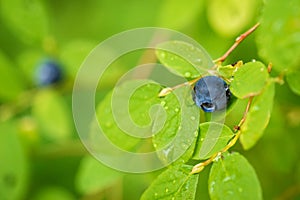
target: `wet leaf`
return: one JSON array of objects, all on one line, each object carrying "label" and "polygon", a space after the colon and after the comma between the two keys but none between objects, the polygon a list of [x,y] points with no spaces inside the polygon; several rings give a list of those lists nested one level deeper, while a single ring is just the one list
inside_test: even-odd
[{"label": "wet leaf", "polygon": [[151,200],[155,199],[166,200],[175,199],[190,200],[195,199],[196,190],[198,181],[199,174],[190,174],[191,170],[192,170],[192,166],[184,165],[177,165],[179,166],[169,168],[157,177],[143,194],[140,200]]},{"label": "wet leaf", "polygon": [[200,46],[195,46],[191,44],[181,41],[168,41],[170,42],[165,42],[158,45],[156,50],[156,54],[160,62],[167,67],[170,71],[187,78],[195,78],[206,72],[210,68],[214,65],[213,61],[204,49]]},{"label": "wet leaf", "polygon": [[198,138],[197,143],[194,154],[193,159],[204,159],[208,158],[213,155],[213,154],[218,152],[224,148],[232,138],[234,134],[230,128],[225,125],[214,122],[206,122],[200,124],[200,135]]},{"label": "wet leaf", "polygon": [[273,105],[273,101],[274,97],[275,89],[274,83],[269,82],[267,85],[260,95],[253,98],[253,102],[252,103],[246,119],[244,123],[241,128],[242,133],[240,139],[244,149],[249,149],[256,144],[257,141],[262,137],[263,133],[269,122]]},{"label": "wet leaf", "polygon": [[260,184],[256,174],[253,168],[247,160],[243,156],[238,153],[227,153],[214,162],[210,172],[208,183],[209,191],[210,196],[212,200],[222,199],[223,200],[241,199],[246,200],[258,200],[262,199],[262,193]]},{"label": "wet leaf", "polygon": [[264,64],[260,62],[249,62],[238,68],[237,72],[235,72],[234,77],[230,85],[230,89],[233,94],[237,97],[242,99],[251,96],[259,94],[263,89],[264,88],[267,81],[268,77],[269,76],[266,68]]}]

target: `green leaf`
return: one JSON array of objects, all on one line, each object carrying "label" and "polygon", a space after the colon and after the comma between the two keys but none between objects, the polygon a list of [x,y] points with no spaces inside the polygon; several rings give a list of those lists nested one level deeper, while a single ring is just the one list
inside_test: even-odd
[{"label": "green leaf", "polygon": [[24,84],[21,75],[18,70],[6,57],[0,50],[0,86],[1,84],[0,90],[0,102],[2,101],[1,100],[6,101],[13,100],[22,92],[24,88]]},{"label": "green leaf", "polygon": [[256,144],[257,141],[261,138],[263,133],[269,122],[273,105],[273,104],[275,89],[274,83],[270,82],[269,82],[263,91],[259,96],[254,97],[251,106],[244,123],[241,127],[241,135],[240,140],[242,144],[244,149],[249,149]]},{"label": "green leaf", "polygon": [[[135,125],[131,120],[128,124],[129,117],[135,117],[131,112],[127,113],[130,106],[126,103],[134,101],[134,113],[138,116],[134,118],[139,118],[139,122],[145,125],[149,125],[149,120],[148,109],[146,113],[144,105],[146,102],[146,107],[158,102],[156,97],[159,90],[159,85],[151,85],[150,87],[151,93],[144,92],[142,87],[141,89],[136,91],[135,97],[128,97],[129,91],[134,87],[130,81],[119,86],[118,87],[118,97],[116,98],[120,103],[112,105],[113,97],[113,91],[109,92],[105,98],[99,104],[96,109],[97,117],[100,126],[103,132],[114,145],[125,150],[132,150],[135,146],[141,142],[140,138],[132,136],[134,134],[142,134],[130,128]],[[97,134],[95,127],[91,129],[91,134]],[[94,123],[94,126],[98,126],[98,123]],[[113,110],[113,105],[117,107]],[[135,99],[136,98],[140,101],[135,101]],[[127,133],[126,130],[131,129]],[[115,119],[115,116],[120,117]],[[146,98],[143,97],[147,94]],[[117,120],[120,118],[122,120]],[[131,127],[130,125],[133,123]],[[127,134],[129,133],[132,135]]]},{"label": "green leaf", "polygon": [[[160,10],[158,17],[158,25],[159,27],[163,27],[170,28],[176,30],[181,29],[186,27],[190,24],[195,20],[196,20],[199,14],[202,10],[203,6],[202,7],[203,2],[201,1],[196,1],[190,0],[186,1],[176,0],[167,0],[160,3],[162,4]],[[173,16],[181,16],[179,17],[173,18],[175,17]]]},{"label": "green leaf", "polygon": [[170,42],[165,42],[158,45],[156,50],[156,54],[160,62],[168,68],[172,72],[179,75],[183,76],[187,78],[195,78],[206,72],[210,68],[214,65],[213,61],[207,53],[203,48],[199,46],[195,46],[186,42],[180,41],[168,41]]},{"label": "green leaf", "polygon": [[208,1],[207,16],[209,22],[212,28],[219,34],[226,37],[232,37],[240,34],[243,29],[248,27],[251,22],[258,13],[258,7],[261,1],[259,0],[245,0],[241,2],[236,0],[229,0],[225,1],[219,0],[212,0]]},{"label": "green leaf", "polygon": [[149,188],[142,194],[141,200],[147,200],[158,199],[162,200],[166,199],[170,200],[173,199],[190,200],[195,199],[195,197],[197,186],[199,174],[190,174],[191,170],[192,170],[192,166],[184,165],[177,165],[179,166],[169,168],[157,177],[157,179],[153,181]]},{"label": "green leaf", "polygon": [[45,89],[38,92],[35,97],[33,103],[32,109],[33,115],[36,120],[41,131],[45,139],[52,141],[59,142],[66,140],[70,138],[72,133],[71,120],[71,113],[68,106],[62,97],[58,93],[53,90],[49,89]]},{"label": "green leaf", "polygon": [[82,160],[79,167],[75,181],[77,190],[82,194],[90,194],[98,192],[110,186],[122,178],[122,174],[119,172],[104,165],[94,158],[90,156],[85,156]]},{"label": "green leaf", "polygon": [[59,200],[75,200],[75,198],[70,191],[67,190],[61,187],[55,186],[50,186],[52,187],[47,187],[43,188],[36,193],[38,194],[35,194],[33,200],[54,200],[52,199]]},{"label": "green leaf", "polygon": [[1,13],[5,20],[4,21],[14,32],[16,36],[23,40],[26,43],[41,42],[47,34],[48,30],[47,16],[42,2],[38,0],[33,0],[29,1],[23,0],[12,0],[8,1],[1,1],[1,7],[2,13]]},{"label": "green leaf", "polygon": [[255,172],[253,168],[247,160],[243,156],[238,153],[224,154],[217,161],[213,163],[210,173],[208,182],[209,192],[210,196],[212,200],[218,199],[227,200],[237,199],[250,200],[258,200],[262,199],[262,193],[259,181]]},{"label": "green leaf", "polygon": [[241,99],[251,96],[259,94],[265,86],[266,83],[269,75],[268,74],[267,70],[264,64],[260,62],[249,62],[238,68],[237,72],[235,72],[234,77],[230,85],[230,89],[233,94],[237,97]]},{"label": "green leaf", "polygon": [[289,85],[289,86],[294,93],[300,95],[300,70],[296,71],[293,71],[288,73],[286,77],[287,78],[287,82]]},{"label": "green leaf", "polygon": [[[159,158],[166,163],[172,162],[180,157],[180,155],[184,156],[183,161],[187,161],[192,155],[199,122],[199,109],[192,105],[185,105],[186,93],[188,89],[191,102],[190,88],[183,87],[180,91],[176,91],[176,96],[172,93],[163,98],[159,98],[158,95],[162,86],[150,81],[136,80],[134,81],[129,81],[115,88],[114,95],[111,91],[99,105],[97,109],[97,118],[103,132],[111,142],[120,148],[127,150],[131,150],[139,144],[152,137],[154,147],[157,151]],[[186,112],[187,118],[183,117]],[[92,129],[92,134],[96,132]]]},{"label": "green leaf", "polygon": [[197,144],[194,154],[193,159],[206,159],[213,155],[213,154],[218,152],[224,148],[232,138],[234,134],[230,128],[225,125],[214,122],[206,122],[200,124],[200,137],[198,137]]},{"label": "green leaf", "polygon": [[27,159],[25,154],[25,150],[21,144],[21,141],[18,135],[16,128],[16,124],[11,122],[0,123],[0,157],[1,161],[0,174],[0,199],[6,200],[10,200],[23,199],[25,192],[27,188],[28,180],[28,164]]},{"label": "green leaf", "polygon": [[238,61],[238,62],[235,63],[237,64],[231,65],[232,64],[223,66],[222,65],[218,65],[217,70],[219,75],[227,79],[231,79],[234,75],[234,74],[237,70],[239,67],[243,66],[243,62],[242,61]]},{"label": "green leaf", "polygon": [[[175,90],[173,94],[169,94],[169,95],[162,99],[161,103],[168,114],[168,118],[166,120],[164,128],[153,137],[153,143],[161,160],[167,163],[176,159],[179,155],[183,155],[175,162],[180,163],[185,163],[192,157],[196,143],[196,139],[198,135],[199,122],[200,118],[199,113],[199,109],[193,102],[190,90],[190,87],[182,87]],[[175,98],[175,94],[180,102],[175,104]],[[186,153],[182,154],[185,149],[186,149]],[[187,93],[190,96],[186,96]]]},{"label": "green leaf", "polygon": [[294,69],[299,68],[300,56],[300,27],[299,23],[300,13],[300,1],[296,0],[284,1],[271,0],[267,0],[265,5],[261,19],[261,25],[257,31],[257,38],[256,36],[260,56],[269,62],[272,62],[273,68],[278,71],[283,71],[287,69]]},{"label": "green leaf", "polygon": [[225,66],[221,66],[217,68],[219,69],[217,69],[220,76],[227,78],[231,78],[233,75],[236,69],[237,68],[231,65],[227,65]]},{"label": "green leaf", "polygon": [[95,43],[91,41],[78,40],[67,44],[66,45],[62,47],[60,57],[62,61],[63,62],[67,73],[70,77],[75,78],[78,71],[85,59],[93,49],[96,45]]}]

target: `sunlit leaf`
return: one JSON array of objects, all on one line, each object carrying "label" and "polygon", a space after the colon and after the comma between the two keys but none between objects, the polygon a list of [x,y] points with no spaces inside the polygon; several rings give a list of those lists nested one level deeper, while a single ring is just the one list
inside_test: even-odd
[{"label": "sunlit leaf", "polygon": [[209,193],[212,200],[222,199],[223,200],[241,199],[246,200],[251,200],[255,199],[258,200],[262,199],[262,193],[259,181],[255,172],[253,168],[249,163],[243,156],[238,153],[225,154],[216,161],[214,162],[210,172],[208,184],[209,189]]},{"label": "sunlit leaf", "polygon": [[241,2],[237,0],[229,0],[225,1],[219,0],[212,0],[208,2],[207,17],[210,24],[215,31],[221,35],[228,37],[232,37],[237,35],[241,33],[243,29],[247,27],[253,19],[258,13],[258,8],[261,1],[257,0],[246,0]]},{"label": "sunlit leaf", "polygon": [[28,180],[28,165],[24,147],[21,144],[20,139],[16,130],[16,125],[12,122],[6,122],[0,124],[0,157],[1,161],[0,170],[0,199],[6,200],[10,200],[23,199],[25,192],[27,188]]},{"label": "sunlit leaf", "polygon": [[287,74],[287,82],[289,85],[292,91],[297,94],[300,95],[300,70],[296,71],[291,71],[291,72]]},{"label": "sunlit leaf", "polygon": [[237,72],[234,73],[234,78],[230,85],[230,89],[233,94],[234,95],[239,98],[244,98],[255,95],[259,94],[261,92],[265,85],[269,76],[266,68],[264,64],[260,62],[249,62],[238,68]]},{"label": "sunlit leaf", "polygon": [[90,156],[85,156],[82,160],[77,173],[76,182],[76,186],[78,191],[83,194],[91,194],[104,189],[110,186],[120,179],[123,175],[121,173],[104,165],[94,158]]},{"label": "sunlit leaf", "polygon": [[62,97],[58,93],[53,90],[49,89],[50,90],[42,90],[38,92],[34,99],[32,110],[34,116],[37,122],[42,134],[46,140],[52,140],[50,141],[60,142],[70,138],[72,133],[71,122],[71,114],[68,106]]},{"label": "sunlit leaf", "polygon": [[296,0],[284,1],[271,0],[267,0],[264,7],[261,19],[261,25],[257,31],[257,43],[259,48],[259,52],[260,56],[264,58],[268,62],[272,62],[273,68],[278,71],[282,71],[288,69],[294,69],[299,68],[300,56],[300,26],[299,22],[300,14],[300,1]]},{"label": "sunlit leaf", "polygon": [[214,122],[206,122],[200,124],[200,135],[198,138],[197,143],[194,154],[193,159],[204,159],[208,158],[219,151],[223,149],[234,135],[234,134],[230,128],[225,125]]},{"label": "sunlit leaf", "polygon": [[199,77],[202,73],[206,73],[205,72],[214,65],[212,60],[204,49],[182,41],[168,41],[170,42],[165,42],[158,45],[156,50],[156,54],[160,62],[168,68],[168,69],[176,74],[183,76],[187,78],[194,78]]},{"label": "sunlit leaf", "polygon": [[256,143],[261,137],[263,133],[269,122],[273,105],[273,101],[274,97],[275,89],[274,83],[268,83],[268,84],[260,95],[253,98],[253,101],[250,108],[245,121],[241,128],[242,133],[240,139],[241,142],[244,148],[245,149],[249,149],[256,144]]},{"label": "sunlit leaf", "polygon": [[178,166],[169,168],[157,177],[157,179],[153,181],[149,188],[142,194],[141,200],[146,200],[159,199],[163,200],[175,199],[190,200],[195,199],[197,185],[199,174],[190,174],[191,170],[192,170],[192,166],[184,165],[180,165]]}]

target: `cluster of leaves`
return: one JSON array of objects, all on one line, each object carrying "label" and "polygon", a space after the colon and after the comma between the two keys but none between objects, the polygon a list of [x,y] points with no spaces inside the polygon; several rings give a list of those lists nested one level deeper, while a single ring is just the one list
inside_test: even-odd
[{"label": "cluster of leaves", "polygon": [[[235,139],[239,138],[242,145],[245,150],[252,148],[262,136],[265,129],[270,119],[275,92],[275,82],[282,82],[282,76],[273,78],[269,76],[270,64],[267,68],[262,62],[254,61],[243,64],[239,61],[237,65],[219,65],[213,70],[208,68],[213,66],[213,62],[203,49],[200,49],[182,41],[172,41],[158,45],[156,53],[159,61],[172,72],[188,79],[195,78],[210,73],[228,80],[232,94],[239,100],[249,99],[249,108],[246,113],[238,130],[229,127],[214,121],[199,123],[198,133],[190,137],[190,133],[196,131],[192,129],[186,130],[186,138],[181,138],[174,144],[184,148],[185,141],[193,140],[192,144],[181,157],[159,176],[143,194],[142,199],[195,199],[199,173],[203,168],[198,170],[190,164],[196,160],[213,162],[208,182],[210,198],[215,199],[262,199],[262,190],[254,169],[246,159],[239,153],[227,153],[228,148]],[[156,104],[162,105],[167,114],[165,127],[154,135],[152,142],[155,149],[159,151],[174,139],[176,131],[186,125],[178,123],[178,117],[181,113],[180,107],[174,103],[176,96],[171,94],[164,98],[160,98],[155,95],[160,92],[159,87],[153,83],[144,87],[139,88],[130,100],[134,109],[130,113],[133,119],[141,125],[146,125],[150,123],[156,124],[155,120],[151,122],[149,116],[141,116],[140,113],[147,113],[147,109]],[[295,82],[298,77],[292,62],[284,63],[292,65],[287,67],[275,61],[274,68],[276,72],[287,71],[287,80],[295,94],[299,85]],[[105,120],[104,116],[112,112],[101,114],[103,109],[109,105],[112,97],[108,97],[101,103],[98,116],[100,123]],[[163,162],[167,162],[172,159],[176,147],[172,147],[167,154],[159,155]],[[114,132],[117,125],[112,122],[103,129],[109,135]],[[141,99],[150,104],[141,109]],[[164,119],[159,116],[150,117],[160,121]],[[261,31],[268,28],[263,21]],[[123,138],[115,144],[123,146]],[[266,44],[267,42],[258,38],[258,43]],[[208,131],[208,129],[221,131],[220,135],[213,131]],[[191,113],[187,118],[194,119],[195,115]],[[122,89],[126,91],[128,86],[125,84]],[[118,134],[123,135],[127,134],[119,130]],[[138,141],[135,141],[129,149],[136,145]],[[195,105],[192,109],[200,111]],[[191,124],[198,123],[199,119],[192,122]],[[232,106],[228,111],[235,108],[233,103]],[[184,59],[177,55],[184,55]],[[295,61],[294,57],[288,58]],[[266,45],[262,49],[270,47]]]},{"label": "cluster of leaves", "polygon": [[[0,57],[0,156],[1,160],[0,173],[0,199],[24,199],[30,195],[30,199],[73,199],[77,196],[94,194],[122,181],[125,186],[124,195],[132,199],[135,194],[127,192],[146,187],[149,182],[136,178],[127,184],[125,175],[104,166],[85,152],[76,135],[76,131],[71,122],[71,102],[70,97],[72,82],[81,63],[97,42],[123,30],[114,27],[160,26],[186,31],[201,42],[214,56],[219,55],[227,45],[223,37],[232,38],[248,26],[259,11],[260,0],[243,2],[214,0],[208,1],[154,1],[149,5],[144,5],[143,1],[134,1],[134,7],[131,3],[119,1],[120,7],[113,6],[107,1],[86,1],[84,6],[74,2],[74,7],[70,7],[69,3],[58,4],[45,1],[3,0],[0,3],[1,46]],[[137,90],[130,103],[130,112],[136,124],[147,125],[155,118],[154,132],[159,131],[152,140],[154,149],[161,149],[175,137],[174,133],[178,128],[187,133],[183,138],[178,138],[175,144],[186,149],[186,144],[192,144],[178,161],[161,174],[146,191],[142,198],[147,199],[163,198],[172,199],[191,199],[195,197],[199,174],[191,174],[193,166],[190,161],[203,162],[224,149],[237,133],[232,131],[232,127],[214,122],[206,122],[199,124],[199,109],[192,105],[185,124],[178,125],[182,112],[179,101],[172,93],[164,98],[156,98],[162,86],[152,83]],[[267,0],[261,19],[261,27],[257,30],[256,39],[260,57],[267,63],[271,61],[276,75],[285,75],[287,83],[296,94],[300,94],[299,46],[299,0],[283,1]],[[226,78],[236,77],[231,81],[231,90],[238,99],[237,103],[250,96],[255,95],[246,119],[241,129],[240,141],[245,149],[251,148],[261,136],[270,116],[274,92],[274,78],[270,78],[261,62],[251,62],[245,64],[236,71],[231,65],[221,66],[214,73]],[[224,153],[214,159],[208,181],[211,199],[232,199],[234,195],[242,199],[261,199],[261,190],[253,169],[240,153]],[[207,67],[212,67],[213,63],[210,58],[205,57],[207,64],[203,71],[192,67],[197,66],[204,50],[191,49],[191,45],[178,41],[161,45],[165,48],[178,48],[180,54],[192,56],[191,63],[169,53],[160,61],[182,76],[191,79],[207,72]],[[127,135],[114,124],[109,106],[110,94],[98,106],[98,116],[110,139],[123,149],[132,150],[141,145],[141,141]],[[64,83],[52,87],[36,88],[34,77],[37,63],[48,57],[61,63],[65,76]],[[277,167],[285,172],[293,166],[293,160],[297,160],[297,154],[290,137],[280,135],[274,143],[275,148],[266,148]],[[117,67],[105,74],[105,86],[110,85],[124,72],[123,68]],[[163,106],[157,110],[167,115],[147,115],[149,108],[156,104]],[[222,130],[222,137],[212,132],[207,133],[211,126]],[[160,154],[162,161],[167,162],[173,159],[172,154]],[[113,197],[117,189],[110,193],[110,199],[117,199],[122,197]],[[107,92],[101,90],[99,99]],[[90,23],[86,23],[85,18],[93,19]],[[101,20],[102,25],[95,25],[96,21]],[[183,100],[187,96],[179,91]],[[160,120],[166,121],[164,129]],[[257,84],[248,85],[257,79]],[[227,112],[235,108],[234,103]],[[278,119],[283,117],[277,111]],[[284,128],[280,127],[283,133],[287,132]],[[154,14],[159,17],[153,20]],[[276,157],[284,158],[283,162]],[[123,12],[124,8],[131,11]],[[157,55],[161,55],[158,48]],[[132,10],[139,7],[138,11]]]},{"label": "cluster of leaves", "polygon": [[[145,125],[149,124],[149,117],[147,114],[147,109],[156,104],[162,105],[167,114],[166,121],[163,128],[155,134],[152,141],[154,148],[158,151],[177,138],[173,146],[166,149],[167,154],[159,155],[163,162],[167,162],[175,158],[171,157],[176,153],[176,148],[185,148],[182,144],[187,143],[192,140],[191,145],[181,157],[156,179],[143,195],[141,199],[160,199],[164,198],[169,199],[194,199],[199,176],[198,171],[192,172],[193,166],[187,164],[194,160],[204,161],[203,160],[215,157],[209,180],[210,194],[212,198],[223,198],[225,193],[228,199],[236,198],[257,199],[262,199],[261,188],[259,182],[253,169],[243,156],[237,153],[231,154],[227,153],[221,155],[220,152],[227,147],[231,140],[238,135],[229,127],[216,121],[203,122],[199,124],[200,119],[195,119],[196,113],[201,111],[194,105],[190,107],[190,111],[188,115],[183,117],[189,119],[189,123],[180,123],[182,113],[180,105],[176,104],[176,95],[170,94],[162,98],[157,96],[162,87],[153,83],[137,89],[131,97],[132,106],[129,112],[132,118],[140,125]],[[241,142],[245,149],[250,149],[258,140],[261,136],[269,121],[274,95],[274,80],[270,78],[265,65],[260,62],[253,61],[240,66],[220,66],[214,71],[210,69],[210,73],[215,73],[222,72],[223,78],[230,79],[230,87],[233,93],[238,99],[253,98],[252,104],[250,108],[243,124],[240,128]],[[192,64],[174,53],[180,51],[181,55],[185,55],[191,60],[204,60],[205,65],[196,67],[205,67],[207,63],[213,62],[203,49],[196,48],[187,43],[180,41],[171,41],[161,44],[157,49],[157,56],[162,63],[173,72],[188,78],[199,76],[199,72],[194,68]],[[111,96],[108,96],[100,105],[98,111],[98,119],[103,128],[105,133],[111,138],[118,138],[118,141],[113,140],[117,145],[130,150],[138,142],[117,128],[117,124],[113,122],[112,111],[106,109],[111,101]],[[162,121],[160,112],[156,112],[152,124]],[[184,137],[176,138],[177,129],[182,129],[185,127],[190,127],[184,129]],[[179,98],[191,98],[191,93],[187,97],[184,90],[176,92],[182,94]],[[130,84],[128,83],[122,86],[123,91],[128,91]],[[138,106],[146,102],[148,106]],[[122,96],[118,96],[118,100],[122,101]],[[160,50],[162,45],[165,50]],[[111,117],[111,123],[107,122]],[[241,188],[235,188],[237,184]],[[124,101],[127,101],[124,94]],[[118,137],[111,135],[118,134]],[[106,122],[109,126],[105,126]]]}]

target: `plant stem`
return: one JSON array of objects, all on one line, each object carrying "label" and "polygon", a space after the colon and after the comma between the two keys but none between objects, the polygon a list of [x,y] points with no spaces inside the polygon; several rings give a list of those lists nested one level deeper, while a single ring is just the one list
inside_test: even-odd
[{"label": "plant stem", "polygon": [[214,61],[215,63],[219,63],[220,64],[226,60],[226,59],[233,50],[248,36],[253,32],[257,29],[256,28],[260,25],[260,23],[256,23],[256,24],[244,33],[240,35],[240,36],[236,38],[235,42],[227,51],[224,55]]},{"label": "plant stem", "polygon": [[236,144],[236,143],[240,136],[242,132],[241,132],[240,128],[244,123],[246,119],[254,96],[251,96],[248,102],[243,116],[238,125],[234,127],[234,130],[237,131],[235,135],[225,147],[220,151],[214,154],[208,159],[203,162],[199,163],[193,167],[192,171],[189,173],[193,174],[201,172],[204,168],[206,166],[213,162],[216,158],[221,156],[222,154],[223,153],[227,151]]}]

